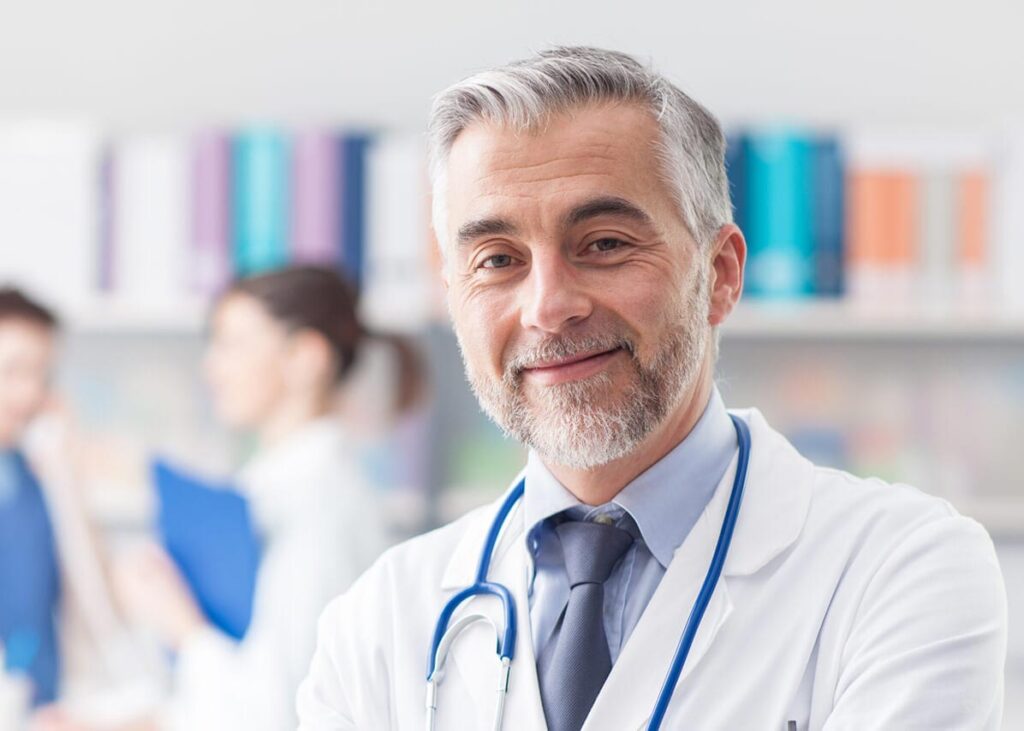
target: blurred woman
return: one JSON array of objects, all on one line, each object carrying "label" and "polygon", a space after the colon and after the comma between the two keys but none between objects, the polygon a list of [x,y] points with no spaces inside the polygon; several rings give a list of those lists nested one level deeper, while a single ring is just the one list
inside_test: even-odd
[{"label": "blurred woman", "polygon": [[[154,629],[177,654],[173,695],[165,716],[147,725],[192,731],[278,731],[296,726],[293,697],[313,654],[318,614],[330,599],[344,590],[384,549],[387,537],[379,503],[363,477],[354,445],[336,411],[340,391],[369,337],[356,317],[354,292],[336,272],[318,267],[294,267],[238,281],[216,302],[211,319],[211,334],[204,365],[218,415],[226,424],[255,436],[258,450],[239,475],[240,488],[246,496],[263,543],[251,623],[242,641],[236,642],[206,621],[170,558],[155,547],[120,571],[119,583],[131,615]],[[416,357],[403,341],[391,339],[399,365],[396,406],[403,409],[416,401],[420,388]]]}]

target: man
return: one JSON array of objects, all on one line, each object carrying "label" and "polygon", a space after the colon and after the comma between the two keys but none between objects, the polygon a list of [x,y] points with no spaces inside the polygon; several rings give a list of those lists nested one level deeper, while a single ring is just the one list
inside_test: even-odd
[{"label": "man", "polygon": [[[711,559],[738,471],[739,435],[713,383],[717,328],[730,315],[741,294],[747,246],[731,217],[721,128],[709,113],[659,75],[620,53],[584,48],[561,48],[466,79],[438,96],[431,117],[434,222],[443,254],[449,306],[471,384],[484,409],[506,432],[530,447],[524,494],[505,521],[486,578],[509,587],[518,608],[518,638],[504,712],[504,728],[619,731],[647,726]],[[1006,616],[1003,584],[991,543],[984,530],[941,501],[909,489],[810,465],[754,409],[734,414],[750,431],[749,468],[730,548],[669,703],[663,729],[996,729],[1000,720]],[[390,551],[322,616],[317,655],[298,698],[302,731],[422,727],[425,674],[437,615],[447,600],[474,581],[485,539],[501,501]],[[499,679],[493,628],[476,621],[452,642],[437,694],[438,728],[491,728]],[[502,607],[491,597],[477,597],[455,612],[454,619],[482,612],[503,631]]]},{"label": "man", "polygon": [[24,675],[31,683],[33,705],[54,701],[57,692],[60,667],[56,620],[60,589],[59,569],[53,527],[40,484],[19,446],[26,428],[42,407],[49,394],[49,377],[53,358],[56,318],[45,308],[11,288],[0,288],[0,645],[4,646],[6,667],[0,670]]}]

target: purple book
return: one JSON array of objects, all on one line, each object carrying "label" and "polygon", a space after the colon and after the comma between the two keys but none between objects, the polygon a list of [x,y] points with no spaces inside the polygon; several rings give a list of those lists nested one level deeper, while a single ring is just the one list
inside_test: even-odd
[{"label": "purple book", "polygon": [[199,293],[212,294],[221,290],[232,275],[230,263],[231,221],[230,203],[231,199],[230,180],[231,158],[230,139],[227,134],[218,132],[204,132],[195,139],[194,174],[194,189],[193,242],[194,264],[191,269],[192,288]]},{"label": "purple book", "polygon": [[308,131],[296,135],[293,150],[293,186],[289,260],[299,263],[312,263],[336,265],[340,258],[339,218],[338,211],[339,159],[336,138],[333,134],[321,131]]}]

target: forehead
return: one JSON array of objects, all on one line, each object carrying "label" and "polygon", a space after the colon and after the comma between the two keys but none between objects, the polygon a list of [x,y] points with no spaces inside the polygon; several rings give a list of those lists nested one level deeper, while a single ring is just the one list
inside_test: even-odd
[{"label": "forehead", "polygon": [[7,355],[25,354],[29,352],[35,355],[46,355],[53,344],[54,335],[50,328],[39,323],[19,317],[12,318],[0,318],[0,353]]},{"label": "forehead", "polygon": [[462,132],[451,148],[447,166],[447,198],[452,220],[481,213],[481,209],[528,203],[555,204],[559,201],[598,194],[616,195],[633,200],[667,197],[667,190],[661,179],[656,147],[660,132],[657,123],[645,109],[635,105],[603,104],[571,110],[554,116],[540,130],[525,132],[487,122],[478,122]]}]

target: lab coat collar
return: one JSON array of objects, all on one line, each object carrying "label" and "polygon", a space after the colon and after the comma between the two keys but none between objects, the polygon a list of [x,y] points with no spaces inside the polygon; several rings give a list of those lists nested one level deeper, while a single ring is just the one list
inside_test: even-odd
[{"label": "lab coat collar", "polygon": [[[752,575],[796,541],[806,519],[810,504],[813,467],[782,435],[770,427],[758,409],[730,411],[746,422],[751,430],[751,450],[747,481],[733,540],[723,571],[724,575]],[[523,477],[526,472],[521,472],[496,502],[479,510],[476,519],[471,519],[446,568],[442,583],[442,589],[457,589],[472,583],[477,568],[484,539],[495,514],[509,492]],[[735,458],[720,481],[702,516],[714,523],[714,541],[717,537],[735,473]],[[524,533],[522,502],[507,520],[493,560],[496,565],[510,549],[512,542]]]}]

